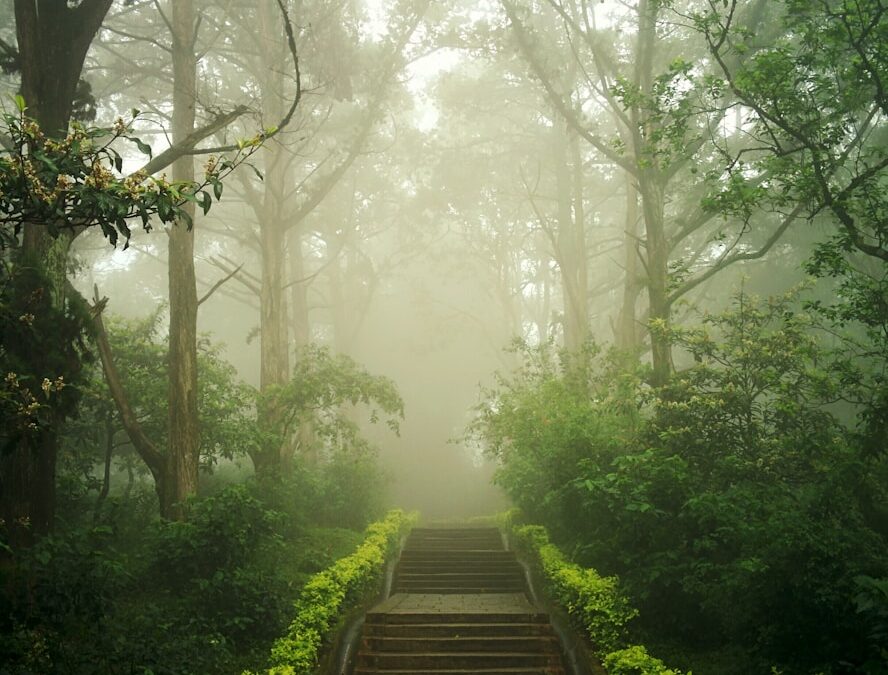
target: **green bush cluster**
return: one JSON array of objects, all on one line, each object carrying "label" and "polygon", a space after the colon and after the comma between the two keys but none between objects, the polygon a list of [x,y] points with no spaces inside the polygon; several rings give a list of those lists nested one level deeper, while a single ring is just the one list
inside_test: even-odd
[{"label": "green bush cluster", "polygon": [[685,363],[666,386],[654,390],[644,382],[642,369],[623,366],[615,356],[590,350],[587,367],[579,371],[546,347],[524,349],[525,366],[499,383],[481,410],[473,430],[499,464],[496,479],[530,521],[545,526],[552,539],[579,564],[616,577],[640,617],[631,624],[632,641],[649,645],[680,668],[731,675],[769,671],[773,666],[787,673],[883,673],[888,644],[886,596],[878,590],[888,575],[888,459],[882,439],[873,453],[881,400],[865,358],[850,358],[844,344],[804,310],[795,294],[765,300],[741,292],[725,312],[703,315],[698,326],[670,329],[668,337]]},{"label": "green bush cluster", "polygon": [[603,661],[610,675],[681,675],[680,671],[667,669],[662,661],[649,655],[645,647],[638,645],[626,646],[626,625],[638,614],[621,591],[617,577],[602,577],[596,570],[582,567],[566,560],[562,552],[550,542],[546,529],[538,525],[519,525],[515,523],[515,512],[510,512],[504,519],[513,541],[524,551],[528,553],[541,570],[552,598],[566,611],[577,628],[585,634],[600,653],[605,654]]},{"label": "green bush cluster", "polygon": [[272,648],[269,675],[296,675],[312,673],[318,665],[319,653],[324,642],[338,622],[349,610],[357,605],[378,585],[387,559],[396,549],[401,539],[417,520],[415,514],[407,514],[400,510],[392,510],[383,520],[369,525],[365,539],[354,553],[339,560],[327,569],[313,576],[306,584],[295,606],[296,615],[289,628],[287,635],[276,641]]},{"label": "green bush cluster", "polygon": [[649,655],[645,647],[640,645],[634,645],[627,648],[611,652],[604,658],[604,666],[610,675],[681,675],[681,671],[667,668],[661,660]]},{"label": "green bush cluster", "polygon": [[218,675],[234,673],[263,660],[291,620],[293,603],[307,579],[360,545],[364,533],[342,528],[319,527],[306,516],[308,506],[285,497],[304,484],[293,480],[274,486],[252,482],[227,486],[215,475],[205,497],[191,500],[188,522],[159,522],[151,486],[137,482],[130,496],[110,495],[97,513],[90,498],[66,498],[65,529],[43,538],[32,547],[7,550],[0,576],[0,673],[55,675],[120,675],[124,673],[153,673],[157,675]]},{"label": "green bush cluster", "polygon": [[566,560],[560,550],[549,541],[549,537],[544,527],[537,525],[524,525],[511,530],[513,538],[520,547],[532,553],[544,575],[549,589],[555,599],[585,633],[600,651],[611,651],[621,644],[625,636],[625,626],[638,612],[629,606],[628,600],[620,591],[617,577],[601,577],[596,570],[583,568]]}]

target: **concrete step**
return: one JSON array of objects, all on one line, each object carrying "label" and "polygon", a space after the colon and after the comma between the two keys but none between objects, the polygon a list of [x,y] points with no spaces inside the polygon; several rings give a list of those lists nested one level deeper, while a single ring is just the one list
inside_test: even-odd
[{"label": "concrete step", "polygon": [[410,572],[399,570],[397,577],[404,581],[446,581],[469,582],[478,580],[485,581],[510,580],[514,579],[524,580],[521,568],[514,569],[455,572],[450,570],[444,571],[431,570],[420,572]]},{"label": "concrete step", "polygon": [[422,669],[438,669],[445,668],[452,669],[509,668],[556,667],[561,665],[560,655],[556,653],[471,652],[426,652],[422,653],[362,651],[358,654],[356,667],[360,668],[377,667],[375,668],[409,670],[413,672]]},{"label": "concrete step", "polygon": [[478,675],[564,675],[559,643],[546,614],[537,611],[527,598],[524,571],[512,552],[504,550],[502,538],[496,528],[419,528],[410,535],[395,570],[392,596],[367,613],[355,664],[354,675],[389,673],[405,675],[469,674]]},{"label": "concrete step", "polygon": [[364,635],[370,637],[377,636],[398,637],[456,637],[470,635],[474,637],[492,636],[546,636],[555,635],[550,623],[440,623],[436,622],[425,624],[380,624],[364,623]]},{"label": "concrete step", "polygon": [[362,648],[372,652],[432,653],[445,652],[459,652],[542,653],[557,651],[558,647],[557,639],[553,636],[476,636],[473,632],[465,635],[444,637],[395,637],[387,634],[383,636],[365,636],[362,641]]},{"label": "concrete step", "polygon": [[414,528],[409,535],[409,539],[413,540],[434,539],[450,539],[454,540],[465,539],[477,539],[482,538],[495,539],[501,539],[500,531],[496,528]]},{"label": "concrete step", "polygon": [[505,586],[499,587],[468,587],[464,586],[452,587],[436,587],[432,588],[420,586],[405,587],[399,586],[393,588],[394,592],[424,594],[422,593],[445,595],[459,595],[472,594],[481,595],[511,593],[519,593],[523,592],[524,588],[516,585],[509,587]]},{"label": "concrete step", "polygon": [[515,552],[498,549],[431,550],[411,549],[405,548],[401,554],[401,559],[406,560],[430,560],[463,559],[470,560],[474,559],[487,560],[508,559],[515,560]]},{"label": "concrete step", "polygon": [[365,624],[394,625],[408,625],[439,623],[448,624],[526,624],[549,623],[549,616],[543,612],[523,612],[519,613],[491,612],[478,613],[474,612],[413,612],[381,613],[372,611],[366,614]]},{"label": "concrete step", "polygon": [[[434,593],[439,592],[435,589],[447,588],[452,589],[473,589],[477,588],[488,589],[503,589],[501,593],[521,593],[524,589],[524,584],[522,578],[508,577],[506,578],[498,578],[465,580],[455,579],[444,579],[438,580],[431,578],[407,580],[397,579],[393,585],[393,592]],[[400,588],[413,590],[399,591]],[[466,590],[467,594],[475,591]]]},{"label": "concrete step", "polygon": [[400,560],[398,567],[403,568],[410,568],[420,570],[451,566],[456,567],[467,567],[480,570],[495,568],[522,567],[514,558],[488,558],[484,557],[474,558],[443,557],[437,558],[407,558]]},{"label": "concrete step", "polygon": [[510,668],[480,668],[458,669],[445,668],[441,669],[423,669],[419,670],[415,669],[404,670],[398,669],[357,668],[353,671],[355,675],[387,674],[394,675],[443,675],[447,674],[460,675],[564,675],[564,669],[559,666],[554,667]]}]

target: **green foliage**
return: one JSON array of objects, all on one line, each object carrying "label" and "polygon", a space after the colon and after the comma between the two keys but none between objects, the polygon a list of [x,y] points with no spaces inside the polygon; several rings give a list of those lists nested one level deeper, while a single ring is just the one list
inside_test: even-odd
[{"label": "green foliage", "polygon": [[844,397],[857,405],[858,427],[858,441],[869,455],[882,455],[888,447],[888,266],[862,262],[851,257],[835,240],[820,244],[806,267],[809,273],[832,280],[835,285],[833,301],[809,301],[805,307],[841,332],[842,369],[833,375],[842,388]]},{"label": "green foliage", "polygon": [[724,83],[700,72],[699,66],[686,60],[676,57],[663,72],[654,77],[647,92],[627,77],[618,77],[610,89],[626,110],[635,109],[641,112],[638,131],[643,143],[640,148],[639,163],[642,169],[656,166],[664,170],[687,158],[688,149],[699,142],[702,128],[700,121],[703,111],[711,109],[724,93]]},{"label": "green foliage", "polygon": [[[258,445],[254,416],[255,390],[238,380],[236,370],[222,358],[221,348],[204,336],[198,341],[198,407],[201,423],[200,459],[203,470],[211,470],[218,461],[244,455]],[[120,369],[121,379],[131,404],[146,434],[162,448],[168,444],[168,367],[166,338],[160,335],[162,306],[144,319],[128,320],[112,317],[107,323],[109,340],[117,362],[127,366]],[[93,468],[103,461],[100,451],[108,441],[117,446],[127,439],[119,415],[110,398],[101,368],[97,365],[89,369],[89,379],[80,386],[82,397],[78,416],[65,425],[60,458],[66,468],[79,470],[88,482]],[[124,466],[134,463],[144,471],[131,449],[125,446],[115,451],[117,463]]]},{"label": "green foliage", "polygon": [[0,377],[0,452],[6,452],[15,444],[23,442],[31,444],[38,439],[41,430],[51,427],[74,412],[80,397],[79,385],[83,377],[83,365],[91,360],[81,332],[86,310],[71,299],[63,309],[55,307],[44,275],[36,267],[25,264],[13,266],[0,262]]},{"label": "green foliage", "polygon": [[124,140],[135,144],[140,151],[150,157],[152,149],[133,134],[133,124],[138,120],[139,112],[134,110],[128,123],[119,118],[113,128],[85,127],[75,121],[65,139],[47,138],[34,121],[26,116],[25,102],[17,96],[18,114],[4,113],[0,119],[0,132],[9,139],[0,155],[0,248],[13,247],[24,223],[42,224],[53,237],[63,230],[98,226],[113,245],[122,236],[128,243],[131,233],[127,220],[138,217],[146,229],[150,229],[150,218],[157,217],[162,223],[192,222],[183,204],[194,201],[206,213],[214,200],[207,188],[212,186],[217,200],[221,194],[221,179],[249,156],[261,142],[261,137],[245,144],[234,158],[209,162],[203,183],[171,182],[139,172],[126,176],[122,175],[123,157],[115,147],[116,142]]},{"label": "green foliage", "polygon": [[884,116],[888,106],[885,86],[888,81],[888,28],[884,4],[878,0],[832,1],[781,0],[767,9],[776,40],[762,40],[757,30],[748,31],[734,3],[709,3],[707,9],[696,16],[697,29],[707,41],[711,53],[723,71],[722,75],[746,118],[742,146],[720,148],[727,163],[709,176],[712,190],[708,204],[719,211],[750,217],[761,210],[785,213],[798,206],[812,217],[827,213],[839,233],[835,240],[846,251],[853,248],[888,261],[888,201],[884,188],[887,172]]},{"label": "green foliage", "polygon": [[[0,267],[0,368],[5,379],[0,386],[0,435],[4,448],[20,443],[31,444],[43,435],[56,433],[60,424],[73,415],[81,386],[82,366],[90,360],[84,343],[89,318],[83,303],[64,288],[69,237],[59,238],[62,232],[72,233],[97,225],[113,245],[122,237],[128,242],[131,232],[127,221],[137,217],[148,230],[151,218],[158,218],[162,223],[191,222],[184,203],[195,202],[206,212],[213,202],[207,188],[212,186],[217,199],[221,193],[221,180],[260,146],[263,136],[241,143],[233,159],[209,159],[203,183],[174,183],[148,176],[143,172],[122,176],[123,158],[116,146],[127,140],[149,157],[152,150],[132,133],[140,113],[134,110],[128,123],[119,118],[112,128],[85,127],[75,122],[64,139],[48,138],[26,114],[26,101],[16,96],[17,114],[0,113],[0,135],[5,139],[0,150],[0,251],[7,251]],[[54,239],[40,255],[32,255],[18,245],[24,225],[43,228]]]},{"label": "green foliage", "polygon": [[353,554],[339,560],[329,568],[311,578],[305,586],[295,606],[296,614],[285,637],[279,639],[272,648],[270,673],[278,675],[309,675],[317,666],[321,649],[340,619],[351,609],[363,602],[378,586],[386,561],[396,550],[401,540],[415,521],[416,516],[396,510],[389,513],[385,519],[368,527],[365,540]]},{"label": "green foliage", "polygon": [[[679,372],[664,389],[651,393],[634,373],[605,379],[622,387],[579,389],[568,372],[551,365],[541,369],[534,358],[511,380],[503,381],[487,404],[480,428],[482,439],[502,463],[497,479],[533,521],[542,522],[579,563],[619,577],[624,590],[641,613],[630,629],[645,642],[672,643],[692,663],[695,653],[740,649],[745,667],[766,670],[774,664],[787,672],[867,672],[865,664],[880,655],[878,596],[869,597],[866,611],[857,612],[851,600],[862,592],[854,578],[886,576],[885,542],[888,535],[885,459],[865,442],[871,436],[848,428],[870,392],[862,366],[830,332],[826,343],[819,339],[818,317],[799,311],[795,294],[765,301],[741,293],[725,313],[703,316],[699,327],[669,330],[667,336],[693,366]],[[618,430],[618,444],[598,435],[596,428]],[[606,362],[597,361],[587,381],[594,383]],[[557,420],[561,429],[549,432],[546,419]],[[879,370],[885,362],[869,355]]]},{"label": "green foliage", "polygon": [[[403,417],[403,403],[393,382],[388,378],[371,374],[349,357],[341,354],[333,355],[326,346],[308,345],[297,351],[291,379],[286,385],[269,387],[258,395],[257,407],[267,426],[262,429],[262,443],[266,451],[275,452],[303,425],[310,426],[318,447],[312,449],[321,457],[326,455],[335,459],[338,455],[348,457],[352,462],[365,464],[372,457],[373,449],[361,435],[359,428],[351,413],[357,406],[367,408],[370,423],[378,423],[384,414],[387,427],[398,433],[398,419]],[[308,453],[310,448],[302,448],[303,453]]]},{"label": "green foliage", "polygon": [[649,655],[645,647],[638,645],[634,645],[630,647],[609,653],[604,660],[604,666],[610,675],[682,675],[680,671],[666,668],[662,661]]},{"label": "green foliage", "polygon": [[598,652],[603,655],[606,668],[611,675],[681,675],[680,671],[666,669],[662,661],[648,655],[645,647],[637,645],[626,647],[627,626],[638,614],[621,590],[617,577],[603,577],[594,569],[582,567],[566,560],[561,551],[551,543],[545,528],[538,525],[516,525],[517,511],[507,513],[503,520],[512,538],[521,550],[528,554],[543,574],[550,597],[567,613],[578,630],[587,637]]},{"label": "green foliage", "polygon": [[119,508],[101,510],[99,526],[66,520],[61,533],[42,538],[33,548],[15,550],[3,561],[0,600],[0,658],[3,672],[57,675],[117,675],[121,673],[154,673],[207,675],[237,672],[264,657],[275,638],[281,635],[291,618],[292,604],[309,575],[354,549],[362,537],[359,532],[305,527],[306,512],[286,510],[287,504],[251,484],[223,488],[211,497],[191,501],[189,522],[159,522],[154,509],[137,509],[138,493],[120,501]]},{"label": "green foliage", "polygon": [[534,525],[512,528],[511,533],[519,547],[532,554],[546,579],[551,596],[562,607],[566,610],[579,629],[588,637],[596,648],[603,652],[611,651],[624,641],[626,624],[637,615],[619,589],[616,577],[602,577],[593,569],[585,569],[566,560],[560,550],[550,543],[545,527]]},{"label": "green foliage", "polygon": [[875,646],[873,661],[888,658],[888,578],[876,579],[862,575],[855,579],[857,590],[854,599],[857,612],[866,617],[870,639]]},{"label": "green foliage", "polygon": [[596,346],[589,344],[580,358],[581,367],[566,353],[555,353],[549,344],[534,347],[518,341],[514,347],[523,360],[523,366],[510,378],[499,375],[494,389],[485,392],[485,399],[476,410],[476,419],[469,429],[469,437],[482,443],[486,452],[499,460],[495,481],[503,486],[529,518],[549,524],[556,529],[569,521],[572,532],[582,525],[570,518],[576,507],[573,480],[577,477],[579,463],[592,457],[603,463],[610,462],[633,437],[639,420],[637,399],[641,373],[632,368],[630,360],[616,352],[602,354]]},{"label": "green foliage", "polygon": [[63,534],[44,537],[33,548],[17,550],[12,558],[8,551],[0,577],[3,590],[0,601],[0,662],[13,673],[88,673],[97,664],[105,663],[113,646],[110,634],[113,627],[112,609],[116,596],[126,585],[126,570],[108,548],[111,531],[104,527],[90,527]]}]

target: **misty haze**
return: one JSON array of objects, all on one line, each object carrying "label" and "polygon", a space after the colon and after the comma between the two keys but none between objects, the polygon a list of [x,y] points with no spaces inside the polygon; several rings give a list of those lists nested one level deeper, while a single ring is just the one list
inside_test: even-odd
[{"label": "misty haze", "polygon": [[872,0],[0,0],[0,675],[338,675],[462,673],[576,675],[888,675],[888,5]]}]

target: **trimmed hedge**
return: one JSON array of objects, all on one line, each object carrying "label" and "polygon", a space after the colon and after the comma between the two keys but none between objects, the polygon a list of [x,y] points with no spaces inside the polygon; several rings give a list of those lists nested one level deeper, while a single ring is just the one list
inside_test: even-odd
[{"label": "trimmed hedge", "polygon": [[638,613],[620,591],[618,577],[602,577],[596,570],[583,568],[566,560],[563,554],[550,540],[546,528],[536,525],[520,525],[515,522],[516,512],[508,512],[501,520],[518,547],[527,554],[542,572],[551,598],[566,611],[576,628],[585,634],[602,657],[603,665],[610,675],[683,675],[680,671],[666,668],[662,661],[649,655],[642,645],[628,645],[626,626]]},{"label": "trimmed hedge", "polygon": [[287,634],[276,641],[271,650],[269,675],[310,675],[318,666],[320,652],[325,640],[347,613],[365,600],[369,593],[377,588],[387,560],[396,550],[402,538],[416,522],[416,514],[407,514],[400,510],[393,510],[381,521],[371,524],[366,531],[366,538],[354,553],[335,562],[332,566],[310,578],[295,605],[296,615],[289,627]]}]

